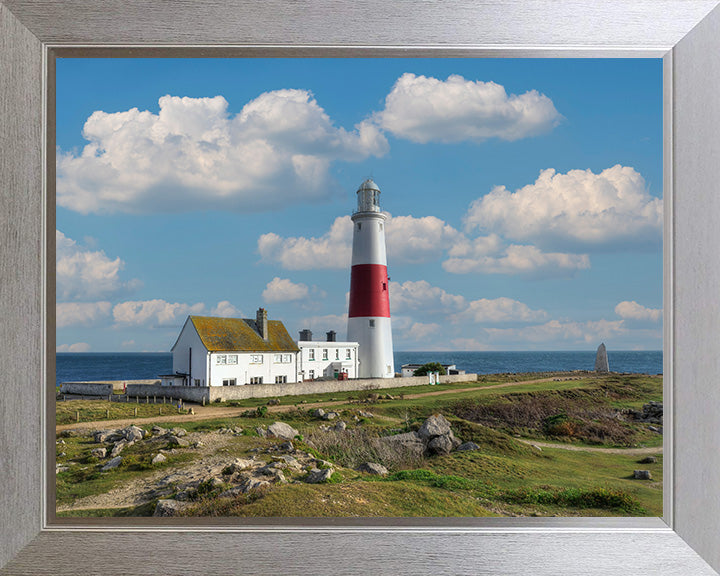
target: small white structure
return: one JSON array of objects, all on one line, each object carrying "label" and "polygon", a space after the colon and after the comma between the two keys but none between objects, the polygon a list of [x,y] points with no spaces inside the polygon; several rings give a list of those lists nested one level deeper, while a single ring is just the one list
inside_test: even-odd
[{"label": "small white structure", "polygon": [[162,385],[209,386],[232,386],[252,384],[294,383],[298,381],[298,348],[281,321],[269,321],[266,310],[260,307],[255,320],[249,319],[189,316],[186,321],[172,349],[173,357],[173,374],[160,376]]},{"label": "small white structure", "polygon": [[335,342],[335,331],[327,332],[327,341],[312,341],[312,333],[308,330],[302,330],[298,344],[300,350],[299,359],[299,370],[303,380],[312,380],[321,378],[330,379],[344,379],[357,378],[358,370],[358,350],[359,346],[357,342]]},{"label": "small white structure", "polygon": [[357,192],[357,210],[351,217],[353,225],[352,265],[348,317],[347,340],[359,342],[360,356],[358,378],[394,378],[394,368],[393,349],[390,313],[385,238],[384,227],[387,216],[380,211],[379,200],[380,190],[372,180],[368,179],[362,183]]}]

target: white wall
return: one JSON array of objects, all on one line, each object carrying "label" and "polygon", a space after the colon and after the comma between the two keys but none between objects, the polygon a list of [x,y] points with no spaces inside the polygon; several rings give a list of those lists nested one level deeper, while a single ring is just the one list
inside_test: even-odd
[{"label": "white wall", "polygon": [[[310,371],[313,371],[313,377],[333,376],[334,369],[333,364],[342,363],[342,371],[348,371],[348,378],[357,378],[358,372],[358,342],[299,341],[298,345],[300,349],[300,370],[304,379],[311,379]],[[328,358],[323,360],[323,349],[328,351]],[[314,351],[315,359],[310,361],[310,350]],[[348,348],[350,351],[350,360],[346,360]],[[336,351],[339,358],[336,360]]]},{"label": "white wall", "polygon": [[[173,349],[173,372],[191,373],[191,380],[190,385],[194,385],[196,379],[200,379],[200,386],[207,386],[207,350],[201,340],[192,322],[188,318]],[[190,356],[189,351],[190,347],[192,350],[192,370],[190,370],[189,361]]]},{"label": "white wall", "polygon": [[[223,386],[223,379],[236,379],[236,386],[249,384],[253,377],[263,377],[263,384],[275,384],[275,376],[285,376],[288,384],[297,382],[297,352],[248,352],[228,351],[226,352],[212,352],[209,356],[209,381],[211,386]],[[218,356],[229,356],[237,355],[237,364],[218,364]],[[286,359],[290,356],[290,362],[275,362],[278,355]],[[254,362],[252,357],[261,357],[263,362]]]}]

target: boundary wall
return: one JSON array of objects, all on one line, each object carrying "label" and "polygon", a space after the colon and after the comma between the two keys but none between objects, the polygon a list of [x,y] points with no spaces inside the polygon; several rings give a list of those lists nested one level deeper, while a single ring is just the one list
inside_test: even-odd
[{"label": "boundary wall", "polygon": [[111,394],[115,391],[120,392],[124,391],[126,385],[133,384],[159,384],[161,380],[155,379],[144,379],[142,380],[88,381],[68,382],[62,382],[60,386],[60,392],[64,394],[75,394],[91,396],[107,396]]},{"label": "boundary wall", "polygon": [[[379,379],[327,380],[282,384],[245,385],[229,387],[162,386],[158,384],[136,384],[128,381],[126,392],[129,396],[162,396],[200,403],[204,398],[206,402],[249,399],[250,398],[268,398],[284,396],[352,391],[365,391],[426,385],[430,382],[427,376]],[[477,374],[439,375],[439,384],[477,381]]]}]

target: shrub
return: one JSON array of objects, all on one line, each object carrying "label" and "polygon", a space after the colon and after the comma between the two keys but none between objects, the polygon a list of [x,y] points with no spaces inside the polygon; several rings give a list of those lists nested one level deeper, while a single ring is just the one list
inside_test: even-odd
[{"label": "shrub", "polygon": [[430,372],[436,372],[442,375],[446,374],[444,367],[438,362],[431,362],[423,365],[413,372],[413,376],[422,376],[426,375]]}]

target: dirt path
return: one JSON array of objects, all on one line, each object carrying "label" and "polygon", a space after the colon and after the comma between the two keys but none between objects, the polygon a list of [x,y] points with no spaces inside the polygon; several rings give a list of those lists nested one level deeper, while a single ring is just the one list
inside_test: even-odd
[{"label": "dirt path", "polygon": [[[248,407],[226,408],[220,408],[209,406],[197,406],[193,405],[194,415],[177,414],[166,416],[158,416],[143,418],[130,418],[114,420],[104,420],[55,426],[57,432],[69,429],[88,429],[121,428],[131,424],[171,422],[192,422],[218,418],[226,418],[237,417],[249,409]],[[480,390],[502,388],[554,381],[567,381],[581,379],[575,376],[562,378],[555,377],[504,383],[480,387],[460,388],[413,394],[405,394],[403,399],[413,399]],[[339,400],[302,404],[303,408],[308,409],[347,404],[349,400]],[[295,405],[268,406],[268,413],[281,413],[295,410]],[[383,392],[379,389],[378,394]]]},{"label": "dirt path", "polygon": [[563,450],[587,452],[594,452],[610,454],[621,454],[631,456],[636,456],[663,453],[663,447],[625,448],[610,448],[590,447],[559,443],[553,443],[530,440],[525,439],[515,438],[519,442],[544,448],[562,449]]}]

